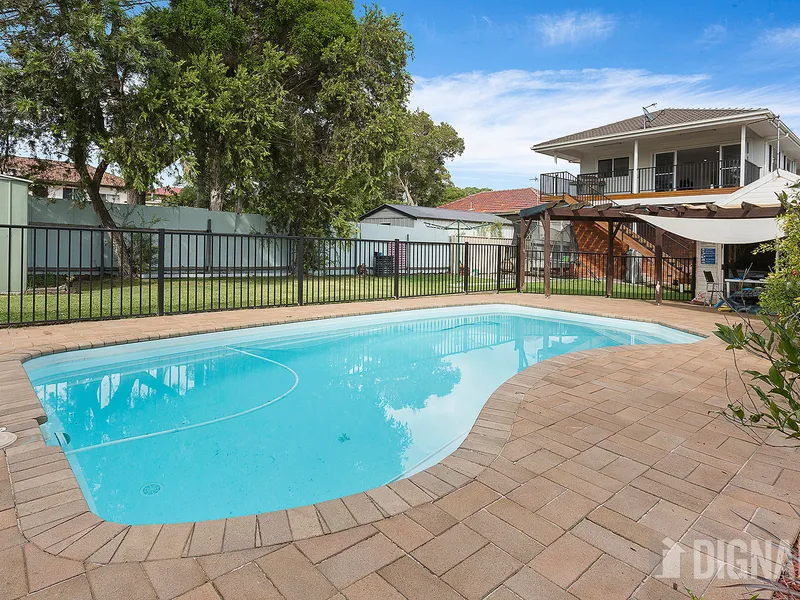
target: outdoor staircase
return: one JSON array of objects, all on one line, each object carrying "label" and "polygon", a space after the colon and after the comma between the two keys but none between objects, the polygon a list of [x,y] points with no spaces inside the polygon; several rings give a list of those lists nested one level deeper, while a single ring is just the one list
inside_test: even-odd
[{"label": "outdoor staircase", "polygon": [[[606,196],[588,180],[579,178],[567,171],[542,175],[540,179],[540,197],[542,202],[563,201],[569,204],[589,204],[593,205],[616,204],[612,199]],[[695,242],[665,231],[662,240],[662,254],[664,261],[664,280],[687,281],[691,274],[690,261],[684,260],[695,258]],[[644,257],[655,258],[655,227],[643,221],[640,223],[622,223],[614,239],[614,255],[619,256],[625,254],[630,247]],[[607,248],[608,224],[603,222],[577,223],[575,229],[578,251],[605,253]],[[592,276],[605,277],[605,264],[592,269]],[[613,274],[618,278],[622,277],[622,272]],[[622,271],[622,264],[617,268]]]}]

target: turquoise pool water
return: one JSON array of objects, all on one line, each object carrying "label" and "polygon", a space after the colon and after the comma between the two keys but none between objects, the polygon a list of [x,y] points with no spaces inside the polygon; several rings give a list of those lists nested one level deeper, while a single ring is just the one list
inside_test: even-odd
[{"label": "turquoise pool water", "polygon": [[491,393],[512,375],[533,364],[567,352],[619,345],[693,342],[700,338],[661,326],[503,305],[416,311],[334,319],[195,336],[60,354],[32,360],[24,365],[50,419],[42,427],[48,444],[61,444],[93,512],[107,520],[128,524],[172,523],[239,516],[305,505],[364,491],[410,475],[438,462],[459,446]]}]

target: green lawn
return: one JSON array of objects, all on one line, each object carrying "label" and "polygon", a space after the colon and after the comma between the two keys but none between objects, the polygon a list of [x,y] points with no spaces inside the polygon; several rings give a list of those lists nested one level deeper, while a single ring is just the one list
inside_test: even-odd
[{"label": "green lawn", "polygon": [[[60,287],[58,294],[52,286],[47,294],[40,287],[33,293],[0,296],[0,321],[11,324],[152,315],[158,314],[158,291],[156,280],[134,280],[133,284],[105,279],[103,285],[85,282],[82,289],[67,293]],[[165,284],[164,309],[166,314],[177,313],[287,305],[298,304],[298,283],[295,277],[252,277],[248,278],[212,278],[168,279]],[[304,279],[303,299],[305,304],[391,299],[395,293],[394,277],[310,277]],[[451,274],[405,275],[399,278],[399,292],[401,297],[463,293],[464,287],[463,277]],[[551,293],[557,294],[605,296],[605,282],[591,279],[572,279],[552,278]],[[615,282],[614,298],[655,299],[654,287]],[[493,291],[497,290],[497,278],[490,276],[471,276],[469,282],[470,292]],[[665,288],[664,298],[668,300],[691,300],[691,293]],[[544,283],[540,281],[528,281],[524,291],[530,293],[544,293]],[[503,274],[501,281],[504,291],[514,287],[514,274]]]},{"label": "green lawn", "polygon": [[[58,292],[52,286],[47,294],[39,287],[34,295],[30,290],[23,295],[0,295],[0,322],[15,324],[22,323],[131,316],[154,315],[158,313],[158,290],[156,280],[134,280],[133,284],[105,279],[103,284],[84,282],[82,289],[67,293],[61,287]],[[298,303],[298,283],[295,277],[252,277],[248,278],[211,278],[169,279],[165,282],[164,299],[165,314],[226,309],[289,305]],[[311,277],[307,276],[304,281],[303,299],[306,304],[386,299],[393,298],[395,293],[394,277]],[[400,276],[399,290],[401,297],[461,293],[464,289],[463,277],[449,274]],[[472,277],[469,282],[470,292],[497,290],[497,279],[493,277]],[[513,285],[513,276],[503,276],[504,287]]]},{"label": "green lawn", "polygon": [[[606,292],[606,280],[585,279],[551,278],[551,294],[558,295],[582,295],[605,296]],[[613,298],[641,299],[655,299],[655,286],[633,284],[615,281],[613,288]],[[663,293],[664,300],[681,300],[688,301],[692,299],[692,294],[690,289],[682,293],[676,289],[665,287]],[[537,281],[528,281],[524,289],[527,293],[544,293],[544,283],[541,279]]]}]

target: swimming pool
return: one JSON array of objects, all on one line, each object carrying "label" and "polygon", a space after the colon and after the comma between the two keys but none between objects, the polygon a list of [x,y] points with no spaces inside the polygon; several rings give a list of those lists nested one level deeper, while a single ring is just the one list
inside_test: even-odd
[{"label": "swimming pool", "polygon": [[662,326],[507,305],[489,305],[410,311],[296,323],[63,353],[31,360],[24,365],[49,418],[42,428],[48,445],[61,444],[92,511],[103,519],[128,524],[173,523],[234,517],[311,504],[364,491],[416,473],[438,462],[461,444],[493,390],[528,365],[568,352],[619,345],[695,342],[701,338]]}]

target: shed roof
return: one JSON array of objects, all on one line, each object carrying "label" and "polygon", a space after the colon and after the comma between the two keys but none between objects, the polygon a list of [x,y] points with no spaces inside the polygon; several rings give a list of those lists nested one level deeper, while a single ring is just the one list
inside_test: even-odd
[{"label": "shed roof", "polygon": [[371,216],[379,211],[387,208],[413,219],[422,219],[453,222],[457,221],[477,223],[492,223],[511,224],[510,220],[488,213],[479,213],[477,212],[428,207],[414,206],[402,204],[384,204],[363,215],[359,220],[363,220]]}]

